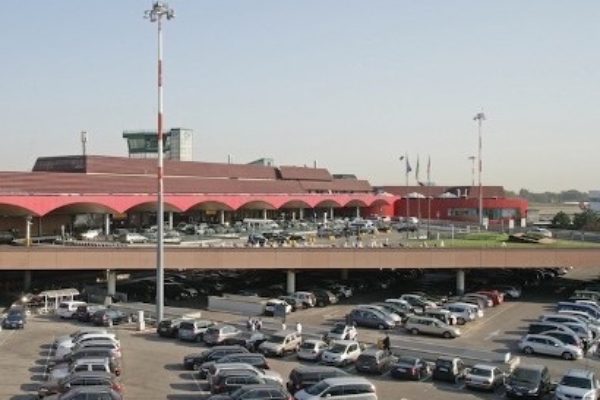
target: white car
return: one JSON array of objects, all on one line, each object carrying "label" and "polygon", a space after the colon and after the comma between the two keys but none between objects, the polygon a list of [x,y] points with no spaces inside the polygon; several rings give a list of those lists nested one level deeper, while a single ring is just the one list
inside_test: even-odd
[{"label": "white car", "polygon": [[80,336],[76,341],[68,340],[58,343],[58,344],[54,353],[54,360],[57,361],[64,359],[64,357],[70,353],[76,348],[87,342],[100,340],[112,342],[120,347],[120,342],[113,333],[91,333]]},{"label": "white car", "polygon": [[105,328],[88,327],[90,328],[83,328],[69,335],[60,336],[55,339],[53,343],[52,348],[56,349],[60,343],[65,342],[76,342],[78,338],[79,338],[86,334],[93,333],[106,333],[109,331]]},{"label": "white car", "polygon": [[443,307],[450,309],[449,306],[457,306],[464,307],[471,310],[471,311],[475,317],[475,319],[481,318],[485,315],[483,311],[480,307],[476,305],[471,303],[461,302],[456,302],[452,303],[446,303]]},{"label": "white car", "polygon": [[131,244],[138,243],[147,243],[149,239],[146,237],[138,233],[132,232],[128,232],[119,236],[119,241],[123,243],[127,243]]},{"label": "white car", "polygon": [[321,340],[310,339],[304,341],[300,346],[297,352],[297,358],[303,360],[316,361],[320,360],[322,353],[328,348],[328,344]]},{"label": "white car", "polygon": [[475,388],[489,390],[493,390],[504,385],[505,375],[498,367],[484,364],[477,364],[467,372],[465,376],[465,385],[469,388]]},{"label": "white car", "polygon": [[326,340],[356,340],[358,334],[357,330],[354,326],[340,323],[334,325],[331,330],[327,332],[325,336]]},{"label": "white car", "polygon": [[472,308],[465,305],[457,304],[451,304],[453,303],[444,305],[444,309],[446,309],[453,313],[456,317],[458,324],[462,325],[468,322],[475,320],[476,314]]},{"label": "white car", "polygon": [[566,344],[555,338],[550,336],[538,334],[528,334],[518,342],[518,346],[521,351],[526,354],[532,354],[536,353],[541,354],[557,356],[567,360],[579,359],[583,357],[583,352],[581,348],[576,346]]},{"label": "white car", "polygon": [[97,371],[109,373],[112,373],[110,362],[109,358],[84,358],[80,359],[74,360],[72,364],[60,364],[51,371],[47,378],[48,382],[57,382],[61,379],[72,373],[86,371]]},{"label": "white car", "polygon": [[590,400],[600,398],[600,384],[594,372],[589,370],[575,369],[569,369],[562,378],[555,390],[555,400],[571,400],[575,399]]},{"label": "white car", "polygon": [[292,312],[292,306],[285,301],[284,300],[276,299],[269,299],[265,305],[265,314],[270,315],[274,315],[278,307],[282,307],[281,306],[285,307],[285,313],[288,314]]},{"label": "white car", "polygon": [[80,234],[80,238],[83,240],[94,240],[98,238],[101,232],[101,230],[99,229],[90,229]]},{"label": "white car", "polygon": [[358,342],[350,340],[340,340],[332,343],[330,348],[323,352],[321,359],[324,364],[338,366],[344,366],[355,362],[361,354],[361,349]]},{"label": "white car", "polygon": [[61,318],[65,319],[69,319],[73,318],[73,316],[78,307],[81,306],[87,305],[87,303],[83,301],[65,301],[61,302],[56,310],[56,314]]}]

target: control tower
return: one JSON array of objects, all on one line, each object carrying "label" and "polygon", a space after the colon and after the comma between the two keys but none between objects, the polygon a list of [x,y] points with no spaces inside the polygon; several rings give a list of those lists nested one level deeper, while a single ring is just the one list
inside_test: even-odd
[{"label": "control tower", "polygon": [[[165,159],[184,161],[193,161],[192,149],[193,139],[193,130],[184,128],[173,128],[168,131],[164,132],[164,141],[163,146]],[[128,130],[123,132],[123,138],[127,139],[128,151],[129,158],[158,158],[158,143],[157,132],[153,130]]]}]

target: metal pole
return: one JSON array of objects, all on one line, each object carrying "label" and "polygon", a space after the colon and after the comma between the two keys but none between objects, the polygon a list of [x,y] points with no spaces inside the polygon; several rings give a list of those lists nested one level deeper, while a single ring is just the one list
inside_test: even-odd
[{"label": "metal pole", "polygon": [[175,16],[172,9],[169,9],[167,4],[159,1],[153,3],[153,6],[151,10],[146,11],[145,16],[152,22],[157,22],[158,46],[158,104],[157,127],[157,146],[158,150],[157,183],[157,256],[156,287],[156,317],[158,323],[164,318],[164,196],[163,173],[163,99],[162,72],[162,16],[171,19]]},{"label": "metal pole", "polygon": [[484,119],[485,121],[485,116],[483,112],[480,112],[473,118],[478,121],[478,179],[479,195],[478,193],[479,201],[479,226],[481,227],[483,224],[483,206],[482,183],[482,123]]}]

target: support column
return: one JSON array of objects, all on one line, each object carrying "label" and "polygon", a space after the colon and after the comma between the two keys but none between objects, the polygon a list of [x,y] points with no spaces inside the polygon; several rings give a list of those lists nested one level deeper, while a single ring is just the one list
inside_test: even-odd
[{"label": "support column", "polygon": [[304,208],[300,208],[299,211],[299,219],[302,220],[304,219]]},{"label": "support column", "polygon": [[327,212],[324,212],[323,215],[323,223],[326,224],[327,222]]},{"label": "support column", "polygon": [[292,220],[293,221],[297,220],[296,219],[296,212],[294,211],[292,211],[292,216],[291,214]]},{"label": "support column", "polygon": [[340,278],[343,280],[348,280],[349,276],[349,270],[345,268],[341,270]]},{"label": "support column", "polygon": [[263,219],[266,220],[267,218],[267,209],[263,209]]},{"label": "support column", "polygon": [[294,270],[288,270],[287,273],[287,279],[286,286],[288,295],[289,294],[293,294],[296,290],[296,281],[295,283],[296,274]]},{"label": "support column", "polygon": [[333,222],[334,218],[334,208],[332,207],[330,207],[330,211],[329,216],[330,220],[332,220]]},{"label": "support column", "polygon": [[104,213],[104,233],[107,238],[110,234],[110,218],[111,214],[106,213],[105,215]]},{"label": "support column", "polygon": [[27,247],[31,246],[32,241],[31,240],[31,230],[32,220],[32,216],[28,215],[26,218],[26,233],[25,242]]},{"label": "support column", "polygon": [[32,275],[31,270],[25,270],[24,273],[23,288],[24,292],[27,292],[31,287],[31,279]]},{"label": "support column", "polygon": [[173,221],[173,217],[174,213],[172,212],[168,212],[168,226],[170,230],[173,230],[174,228]]},{"label": "support column", "polygon": [[358,206],[356,206],[356,218],[360,218],[361,216],[360,211],[360,207]]},{"label": "support column", "polygon": [[456,275],[456,294],[459,295],[463,295],[465,291],[465,271],[461,269],[458,269]]},{"label": "support column", "polygon": [[43,235],[42,218],[43,217],[39,217],[38,220],[38,231],[37,233],[38,237],[44,236]]},{"label": "support column", "polygon": [[117,273],[116,271],[108,270],[107,273],[107,292],[108,296],[112,296],[116,294],[116,287]]},{"label": "support column", "polygon": [[220,210],[219,215],[220,224],[223,225],[225,225],[225,210]]}]

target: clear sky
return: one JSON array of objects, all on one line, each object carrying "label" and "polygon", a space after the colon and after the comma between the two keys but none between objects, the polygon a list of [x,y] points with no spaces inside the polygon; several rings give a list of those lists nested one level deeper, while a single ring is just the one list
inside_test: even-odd
[{"label": "clear sky", "polygon": [[[278,165],[312,165],[314,159],[334,173],[354,173],[374,184],[404,184],[404,167],[397,158],[407,152],[414,169],[419,154],[423,181],[427,156],[431,155],[432,179],[439,184],[467,184],[472,180],[469,156],[477,153],[477,129],[472,117],[483,108],[487,116],[483,129],[484,184],[498,184],[514,190],[524,187],[532,190],[599,189],[600,111],[600,2],[593,0],[412,1],[394,0],[224,0],[168,2],[178,15],[165,26],[165,125],[194,128],[194,159],[225,162],[229,153],[236,162],[248,162],[263,156],[273,157]],[[126,145],[120,134],[125,129],[156,127],[156,26],[141,17],[152,1],[4,0],[1,34],[0,111],[6,145],[0,147],[0,170],[30,170],[37,155],[80,154],[79,131],[88,130],[90,154],[126,155]]]}]

